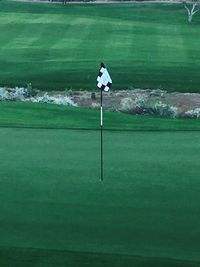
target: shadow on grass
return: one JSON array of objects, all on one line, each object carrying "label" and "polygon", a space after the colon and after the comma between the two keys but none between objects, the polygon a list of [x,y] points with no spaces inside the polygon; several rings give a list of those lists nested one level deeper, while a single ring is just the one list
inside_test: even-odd
[{"label": "shadow on grass", "polygon": [[199,267],[200,263],[196,262],[188,261],[181,261],[162,258],[148,258],[144,257],[134,256],[115,254],[91,253],[79,252],[66,251],[50,250],[43,249],[21,248],[0,248],[0,261],[1,267],[13,266],[18,267],[37,267],[41,266],[42,267],[64,267],[68,266],[73,267],[128,267],[126,266],[142,267]]}]

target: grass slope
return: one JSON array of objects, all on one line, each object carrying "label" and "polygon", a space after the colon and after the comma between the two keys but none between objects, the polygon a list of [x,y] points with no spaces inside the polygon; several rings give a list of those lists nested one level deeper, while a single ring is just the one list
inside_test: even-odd
[{"label": "grass slope", "polygon": [[[88,116],[94,121],[98,118],[99,112],[48,105],[44,105],[20,103],[1,103],[1,125],[5,123],[2,119],[6,113],[8,120],[7,126],[18,125],[35,126],[42,125],[43,129],[35,128],[0,128],[0,141],[1,155],[0,182],[1,186],[0,201],[1,218],[0,237],[0,265],[4,267],[10,266],[23,267],[50,267],[57,266],[84,267],[88,266],[97,267],[113,266],[117,267],[130,266],[143,267],[152,266],[195,267],[200,266],[199,225],[199,162],[200,140],[199,131],[104,131],[104,147],[105,179],[103,183],[99,182],[99,131],[64,129],[53,129],[60,127],[62,121],[65,128],[68,120],[70,127],[82,126],[90,128],[92,124]],[[138,117],[106,113],[107,125],[115,121],[120,129],[130,129]],[[165,127],[170,124],[170,120],[163,120]],[[154,119],[154,128],[156,123],[160,124],[159,119]],[[171,120],[172,124],[177,125],[178,120]],[[79,123],[75,121],[79,112]],[[190,121],[193,128],[196,121]],[[10,114],[15,112],[13,121]],[[145,118],[140,122],[144,123],[149,118]],[[44,129],[51,125],[51,129]]]},{"label": "grass slope", "polygon": [[190,26],[187,22],[186,12],[180,4],[122,4],[98,5],[92,4],[66,5],[27,3],[20,3],[2,0],[0,4],[0,30],[1,34],[0,43],[0,78],[1,84],[15,86],[32,82],[33,86],[44,89],[61,89],[65,88],[80,89],[94,89],[100,61],[107,63],[114,82],[113,89],[133,87],[148,88],[160,88],[183,91],[199,91],[200,48],[197,39],[200,34],[200,16],[196,15]]},{"label": "grass slope", "polygon": [[[70,107],[48,104],[25,103],[21,102],[0,102],[0,126],[9,127],[22,127],[43,128],[68,129],[70,128],[94,130],[99,129],[100,119],[100,111],[74,107]],[[178,130],[199,131],[200,129],[200,124],[198,119],[173,119],[145,116],[136,116],[119,113],[105,112],[104,115],[104,129],[107,130],[136,131],[174,131]]]}]

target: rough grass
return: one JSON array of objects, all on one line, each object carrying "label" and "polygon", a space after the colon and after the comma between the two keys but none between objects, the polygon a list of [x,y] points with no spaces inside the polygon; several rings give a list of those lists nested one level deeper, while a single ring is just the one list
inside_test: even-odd
[{"label": "rough grass", "polygon": [[20,3],[2,0],[0,4],[0,65],[1,71],[0,76],[1,84],[14,86],[21,85],[31,82],[33,86],[43,89],[94,89],[96,85],[96,78],[100,62],[104,61],[108,66],[113,79],[113,89],[130,88],[163,88],[171,91],[175,90],[184,91],[199,91],[199,84],[200,50],[198,39],[200,32],[200,15],[196,14],[192,23],[188,25],[185,8],[178,4],[122,4],[98,5],[92,4],[66,5],[27,3]]}]

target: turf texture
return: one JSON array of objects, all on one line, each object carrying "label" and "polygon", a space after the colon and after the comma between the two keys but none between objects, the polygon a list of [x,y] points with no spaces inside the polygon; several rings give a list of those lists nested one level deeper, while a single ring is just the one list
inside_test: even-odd
[{"label": "turf texture", "polygon": [[200,49],[198,39],[200,32],[200,17],[198,13],[194,16],[192,23],[188,24],[186,11],[181,4],[121,4],[99,5],[91,4],[67,5],[26,3],[2,0],[0,4],[0,30],[1,34],[0,43],[0,77],[1,85],[13,86],[26,84],[31,82],[34,87],[46,90],[79,89],[87,89],[94,90],[96,86],[96,79],[100,62],[104,61],[107,65],[113,80],[113,89],[140,88],[159,88],[171,91],[176,90],[186,92],[199,91],[199,85]]},{"label": "turf texture", "polygon": [[[48,128],[18,128],[10,122],[10,127],[0,127],[0,139],[1,157],[0,180],[1,187],[0,200],[0,266],[32,267],[67,266],[73,267],[134,266],[139,267],[154,266],[193,267],[200,266],[199,245],[200,234],[199,229],[199,172],[200,138],[199,131],[169,131],[164,130],[150,131],[142,129],[137,131],[127,131],[125,125],[123,130],[113,131],[107,129],[104,133],[104,182],[99,182],[99,131],[94,129],[89,130],[90,125],[82,114],[82,110],[78,109],[82,123],[88,126],[88,130],[78,129],[74,119],[74,129],[59,129],[54,127],[56,119],[64,110],[59,111],[57,106],[44,105],[43,117],[46,111],[49,115],[54,109],[54,117],[52,117],[52,128],[47,123]],[[23,104],[13,103],[6,103],[6,107],[15,105],[15,112],[21,114],[21,124],[25,116],[20,110]],[[37,103],[23,109],[34,117],[34,107],[42,108]],[[116,122],[119,115],[106,113],[105,116],[112,119],[116,116]],[[73,117],[73,111],[70,107],[68,120]],[[5,103],[1,103],[1,110],[5,109]],[[124,115],[127,119],[130,123],[130,117]],[[158,120],[154,119],[154,127]],[[90,116],[96,116],[92,111]]]},{"label": "turf texture", "polygon": [[[100,111],[96,110],[73,107],[68,107],[49,104],[42,104],[19,102],[0,102],[0,126],[9,127],[43,128],[64,129],[76,129],[95,130],[99,129],[100,117]],[[145,116],[135,116],[126,114],[109,112],[104,112],[104,130],[134,131],[141,131],[139,130],[148,131],[179,131],[183,130],[188,131],[200,131],[200,124],[198,119],[173,119]]]}]

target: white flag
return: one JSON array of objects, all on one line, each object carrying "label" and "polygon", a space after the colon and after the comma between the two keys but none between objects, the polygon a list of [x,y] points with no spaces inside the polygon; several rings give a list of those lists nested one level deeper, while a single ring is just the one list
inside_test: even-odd
[{"label": "white flag", "polygon": [[104,64],[102,63],[101,62],[101,66],[98,77],[97,78],[97,86],[102,90],[107,91],[105,92],[109,91],[110,88],[112,84],[112,81],[110,76]]}]

